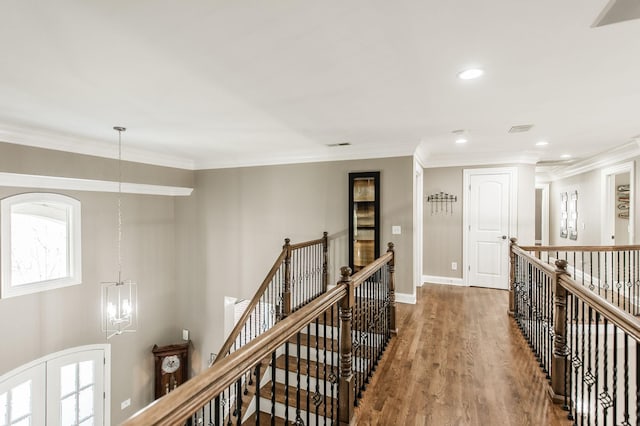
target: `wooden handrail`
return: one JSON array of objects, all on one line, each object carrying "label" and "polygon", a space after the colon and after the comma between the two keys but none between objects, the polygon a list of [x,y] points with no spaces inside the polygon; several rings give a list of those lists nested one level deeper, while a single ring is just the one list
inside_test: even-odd
[{"label": "wooden handrail", "polygon": [[318,244],[322,244],[324,241],[323,237],[319,239],[314,240],[293,244],[290,245],[290,248],[292,251]]},{"label": "wooden handrail", "polygon": [[530,263],[535,264],[538,268],[542,269],[549,275],[553,275],[556,269],[549,264],[533,256],[532,257],[525,247],[521,247],[513,244],[512,248],[512,252],[520,255],[527,258]]},{"label": "wooden handrail", "polygon": [[230,350],[237,337],[252,313],[255,306],[259,303],[260,299],[268,286],[271,282],[276,273],[282,264],[286,255],[286,250],[283,249],[281,253],[274,263],[271,269],[254,295],[249,304],[232,330],[219,352],[219,355],[214,362],[215,364],[219,359],[224,358],[225,354]]},{"label": "wooden handrail", "polygon": [[[245,310],[227,338],[218,353],[218,356],[214,362],[215,363],[220,359],[225,357],[227,353],[231,348],[242,330],[245,324],[260,301],[262,296],[273,279],[276,273],[283,264],[292,251],[318,244],[326,244],[328,234],[324,231],[323,238],[294,244],[290,244],[288,238],[285,239],[285,244],[280,254],[274,263],[272,267],[259,287]],[[290,299],[284,302],[290,303]]]},{"label": "wooden handrail", "polygon": [[360,270],[351,276],[351,280],[353,284],[356,288],[363,284],[366,280],[374,274],[383,265],[389,262],[394,256],[393,252],[389,251],[383,255]]},{"label": "wooden handrail", "polygon": [[551,251],[549,252],[562,251],[574,251],[597,252],[599,251],[608,252],[634,250],[640,250],[640,245],[628,245],[606,246],[595,246],[590,246],[519,246],[522,250],[530,252],[544,252]]},{"label": "wooden handrail", "polygon": [[338,285],[311,302],[302,309],[294,312],[289,316],[276,324],[258,338],[253,340],[243,347],[243,350],[235,352],[224,358],[199,375],[186,382],[171,392],[140,411],[123,423],[124,426],[153,425],[175,425],[185,421],[191,415],[225,390],[245,374],[248,368],[256,365],[276,350],[324,312],[343,298],[347,293],[347,287],[343,285]]},{"label": "wooden handrail", "polygon": [[592,308],[605,317],[611,323],[615,325],[634,338],[638,342],[640,342],[640,320],[611,303],[585,287],[580,285],[567,275],[563,275],[559,277],[559,282],[568,292],[573,294],[585,302]]}]

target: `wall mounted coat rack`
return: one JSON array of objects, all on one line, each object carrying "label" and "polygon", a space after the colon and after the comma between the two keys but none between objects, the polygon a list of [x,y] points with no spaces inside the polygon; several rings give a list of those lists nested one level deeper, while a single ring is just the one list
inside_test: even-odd
[{"label": "wall mounted coat rack", "polygon": [[453,215],[453,203],[457,202],[457,196],[443,192],[439,192],[426,196],[426,200],[430,205],[430,209],[431,215],[446,214]]}]

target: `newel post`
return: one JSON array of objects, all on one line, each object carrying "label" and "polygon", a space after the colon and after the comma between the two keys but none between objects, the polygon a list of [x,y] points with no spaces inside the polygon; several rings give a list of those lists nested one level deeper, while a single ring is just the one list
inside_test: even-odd
[{"label": "newel post", "polygon": [[389,241],[387,252],[391,252],[392,256],[389,262],[389,289],[390,321],[390,329],[393,334],[397,334],[396,319],[396,311],[395,288],[395,256],[394,243]]},{"label": "newel post", "polygon": [[328,232],[324,231],[322,241],[323,247],[323,274],[322,276],[323,292],[327,292],[328,282]]},{"label": "newel post", "polygon": [[341,267],[341,280],[339,285],[346,285],[347,295],[340,301],[341,339],[340,368],[339,395],[339,421],[340,425],[349,425],[354,415],[355,392],[354,387],[352,367],[352,322],[353,310],[355,303],[355,291],[351,279],[351,269],[348,267]]},{"label": "newel post", "polygon": [[285,243],[283,249],[285,252],[285,256],[284,263],[285,267],[284,276],[283,301],[282,300],[283,306],[282,310],[283,314],[283,318],[288,316],[291,312],[292,308],[291,303],[291,256],[290,239],[285,237]]},{"label": "newel post", "polygon": [[516,272],[516,257],[513,248],[517,246],[517,238],[512,237],[510,240],[510,251],[509,249],[510,257],[510,261],[509,294],[509,315],[513,316],[515,307],[515,294]]},{"label": "newel post", "polygon": [[552,399],[554,403],[560,403],[564,402],[568,372],[566,335],[567,305],[567,291],[560,283],[560,277],[567,274],[567,260],[558,260],[555,262],[556,268],[553,278],[554,302],[554,326],[553,349],[553,356],[551,366],[551,386],[549,390]]}]

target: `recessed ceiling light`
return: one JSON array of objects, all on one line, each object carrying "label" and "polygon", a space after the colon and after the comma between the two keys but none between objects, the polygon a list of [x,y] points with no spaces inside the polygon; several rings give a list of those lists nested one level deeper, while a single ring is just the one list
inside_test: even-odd
[{"label": "recessed ceiling light", "polygon": [[571,158],[571,155],[569,154],[563,154],[562,153],[561,158],[566,159]]},{"label": "recessed ceiling light", "polygon": [[468,133],[466,130],[462,129],[458,129],[451,132],[455,135],[455,139],[454,139],[456,144],[463,144],[468,142]]},{"label": "recessed ceiling light", "polygon": [[458,73],[458,78],[465,80],[475,79],[481,77],[484,73],[483,69],[477,68],[471,68],[462,71]]},{"label": "recessed ceiling light", "polygon": [[543,140],[536,142],[535,146],[547,146],[549,143],[546,141]]}]

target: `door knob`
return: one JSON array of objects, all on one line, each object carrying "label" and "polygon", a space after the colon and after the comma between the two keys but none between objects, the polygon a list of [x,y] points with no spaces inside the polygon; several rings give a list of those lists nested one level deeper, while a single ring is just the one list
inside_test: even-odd
[{"label": "door knob", "polygon": [[506,240],[507,238],[507,236],[505,235],[498,237],[498,239]]}]

